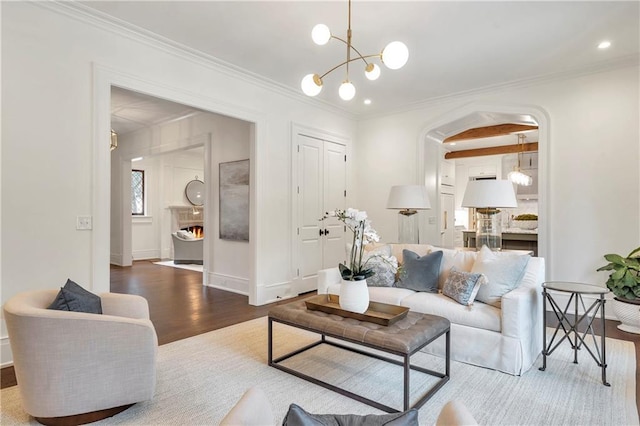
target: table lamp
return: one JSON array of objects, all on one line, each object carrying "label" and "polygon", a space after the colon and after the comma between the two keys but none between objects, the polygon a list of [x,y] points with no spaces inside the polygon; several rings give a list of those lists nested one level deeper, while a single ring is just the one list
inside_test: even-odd
[{"label": "table lamp", "polygon": [[476,248],[479,249],[486,244],[493,251],[501,250],[502,244],[501,217],[501,212],[498,208],[514,208],[518,206],[513,187],[513,183],[507,180],[476,180],[468,182],[462,201],[462,207],[468,207],[475,208],[476,216]]},{"label": "table lamp", "polygon": [[399,209],[398,223],[399,243],[408,243],[419,244],[419,225],[417,211],[431,208],[427,193],[427,187],[420,185],[400,185],[391,187],[387,204],[387,209]]}]

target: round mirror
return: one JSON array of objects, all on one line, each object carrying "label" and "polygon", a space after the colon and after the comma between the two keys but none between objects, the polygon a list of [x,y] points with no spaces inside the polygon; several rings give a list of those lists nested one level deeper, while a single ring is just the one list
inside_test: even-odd
[{"label": "round mirror", "polygon": [[204,182],[200,180],[197,179],[189,181],[185,188],[185,193],[186,197],[191,204],[195,206],[202,206],[204,203]]}]

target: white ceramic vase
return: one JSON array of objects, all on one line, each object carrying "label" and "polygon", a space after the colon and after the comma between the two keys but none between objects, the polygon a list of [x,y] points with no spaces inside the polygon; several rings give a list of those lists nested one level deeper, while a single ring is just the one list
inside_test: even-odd
[{"label": "white ceramic vase", "polygon": [[618,325],[617,328],[623,331],[638,334],[640,334],[640,305],[630,303],[626,303],[615,299],[612,302],[612,307],[615,314],[622,324]]},{"label": "white ceramic vase", "polygon": [[366,279],[356,281],[342,280],[339,297],[339,303],[341,308],[347,311],[359,313],[363,313],[368,309],[369,303],[369,294]]}]

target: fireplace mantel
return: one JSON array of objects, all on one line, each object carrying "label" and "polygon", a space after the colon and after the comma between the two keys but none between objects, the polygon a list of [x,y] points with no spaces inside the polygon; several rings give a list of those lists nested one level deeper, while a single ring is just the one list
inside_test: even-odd
[{"label": "fireplace mantel", "polygon": [[[175,205],[166,207],[171,210],[172,222],[172,232],[176,232],[176,231],[187,227],[196,225],[203,226],[204,222],[203,213],[203,206],[187,206],[183,205],[179,206]],[[194,211],[198,212],[200,214],[194,214]]]}]

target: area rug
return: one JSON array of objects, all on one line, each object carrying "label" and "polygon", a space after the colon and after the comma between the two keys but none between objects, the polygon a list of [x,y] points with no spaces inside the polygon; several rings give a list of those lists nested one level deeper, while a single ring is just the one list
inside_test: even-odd
[{"label": "area rug", "polygon": [[185,269],[203,273],[203,265],[191,264],[175,264],[173,260],[168,260],[170,261],[166,261],[152,262],[157,265],[172,267],[174,268]]},{"label": "area rug", "polygon": [[[158,380],[156,394],[152,401],[137,404],[126,411],[96,424],[151,425],[217,425],[248,387],[258,385],[266,392],[273,406],[277,424],[281,423],[290,403],[295,403],[314,413],[347,413],[364,414],[381,413],[378,410],[283,372],[267,366],[267,321],[265,317],[161,346],[158,358]],[[602,386],[599,368],[586,353],[581,353],[580,364],[573,364],[569,345],[562,345],[549,357],[546,372],[538,371],[541,360],[523,376],[518,377],[457,362],[451,363],[451,380],[420,409],[420,425],[434,424],[440,410],[447,401],[457,398],[463,402],[481,425],[636,425],[638,420],[635,398],[635,359],[633,343],[607,338],[608,378],[612,387]],[[400,367],[323,345],[287,361],[290,365],[393,406],[401,406],[402,384],[402,371]],[[37,424],[22,411],[17,386],[0,391],[1,407],[0,425]],[[274,324],[276,356],[316,339],[316,335],[279,324]],[[420,352],[411,359],[417,364],[439,370],[444,360]],[[411,384],[413,391],[431,381],[419,373],[412,372]],[[413,392],[412,400],[416,400],[418,392]]]}]

